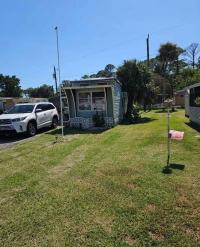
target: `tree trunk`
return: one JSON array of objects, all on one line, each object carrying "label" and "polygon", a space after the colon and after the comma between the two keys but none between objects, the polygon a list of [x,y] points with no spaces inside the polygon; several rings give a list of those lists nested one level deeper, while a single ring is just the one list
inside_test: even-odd
[{"label": "tree trunk", "polygon": [[193,52],[192,57],[192,66],[194,70],[195,67],[195,54]]}]

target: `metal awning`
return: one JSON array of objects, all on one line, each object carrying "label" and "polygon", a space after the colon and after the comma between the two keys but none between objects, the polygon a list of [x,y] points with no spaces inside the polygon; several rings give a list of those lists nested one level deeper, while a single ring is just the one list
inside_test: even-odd
[{"label": "metal awning", "polygon": [[112,87],[112,85],[90,85],[86,86],[85,85],[81,86],[62,86],[62,89],[66,90],[79,89],[84,89],[99,88],[105,88]]}]

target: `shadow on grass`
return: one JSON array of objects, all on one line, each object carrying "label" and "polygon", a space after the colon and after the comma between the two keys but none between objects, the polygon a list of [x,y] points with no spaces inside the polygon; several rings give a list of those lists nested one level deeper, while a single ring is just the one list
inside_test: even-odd
[{"label": "shadow on grass", "polygon": [[199,132],[200,134],[200,125],[196,124],[192,122],[188,122],[190,123],[185,123],[186,125],[195,130]]},{"label": "shadow on grass", "polygon": [[137,120],[131,122],[127,120],[128,121],[125,120],[120,123],[120,125],[124,125],[139,124],[143,124],[148,123],[159,119],[154,118],[144,117],[143,117],[141,118],[140,118]]},{"label": "shadow on grass", "polygon": [[185,165],[182,164],[172,163],[170,164],[170,168],[180,170],[184,170],[185,169]]},{"label": "shadow on grass", "polygon": [[[108,130],[109,130],[108,128],[104,129],[106,128],[96,128],[85,130],[80,129],[76,128],[65,127],[64,130],[64,135],[82,134],[100,134],[107,131]],[[61,128],[60,128],[53,130],[46,133],[46,134],[51,135],[57,135],[61,134]]]},{"label": "shadow on grass", "polygon": [[[81,134],[100,134],[109,130],[111,128],[100,127],[99,129],[98,127],[85,130],[76,128],[66,127],[64,129],[64,135]],[[131,123],[129,122],[124,121],[119,124],[121,125],[140,124],[143,124],[157,120],[159,120],[158,119],[146,117],[142,117],[144,118],[141,118],[136,121]],[[57,128],[57,129],[48,132],[45,134],[52,135],[57,135],[61,134],[61,128]]]},{"label": "shadow on grass", "polygon": [[173,170],[173,169],[180,170],[184,170],[185,169],[185,165],[182,164],[172,163],[168,166],[165,166],[162,171],[162,173],[167,174],[171,174]]},{"label": "shadow on grass", "polygon": [[[154,111],[154,113],[167,113],[167,109],[161,110],[163,109]],[[177,112],[177,110],[175,108],[174,110],[170,110],[170,113]]]}]

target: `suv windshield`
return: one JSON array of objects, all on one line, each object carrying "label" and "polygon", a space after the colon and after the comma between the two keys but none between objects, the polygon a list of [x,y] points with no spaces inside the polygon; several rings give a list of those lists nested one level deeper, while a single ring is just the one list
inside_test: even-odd
[{"label": "suv windshield", "polygon": [[27,113],[31,113],[33,111],[34,107],[34,105],[15,105],[15,106],[11,108],[11,109],[7,111],[7,114],[14,114]]}]

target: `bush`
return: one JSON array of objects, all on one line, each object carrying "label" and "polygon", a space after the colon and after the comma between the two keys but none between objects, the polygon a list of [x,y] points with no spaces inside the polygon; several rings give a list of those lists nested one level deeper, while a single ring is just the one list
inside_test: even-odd
[{"label": "bush", "polygon": [[0,111],[0,115],[3,114],[3,110],[1,108]]},{"label": "bush", "polygon": [[125,115],[123,120],[122,123],[127,124],[131,124],[139,122],[141,118],[140,112],[140,108],[138,106],[134,106],[133,111],[132,109],[132,114],[128,116],[126,115]]},{"label": "bush", "polygon": [[105,124],[105,122],[103,114],[99,115],[99,114],[97,111],[95,115],[93,115],[93,119],[92,117],[94,124],[94,126],[97,127],[103,127]]},{"label": "bush", "polygon": [[136,121],[141,118],[140,112],[140,108],[136,106],[133,108],[133,117],[134,121]]}]

